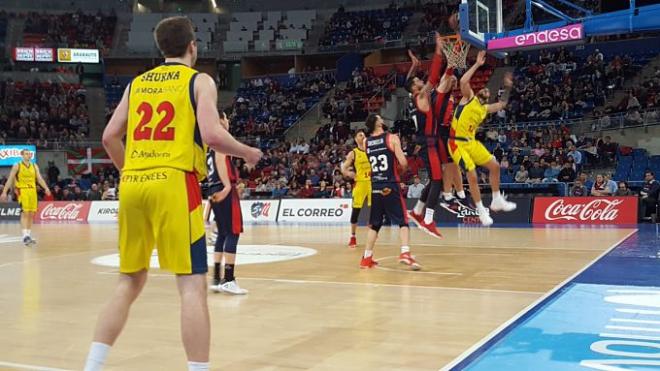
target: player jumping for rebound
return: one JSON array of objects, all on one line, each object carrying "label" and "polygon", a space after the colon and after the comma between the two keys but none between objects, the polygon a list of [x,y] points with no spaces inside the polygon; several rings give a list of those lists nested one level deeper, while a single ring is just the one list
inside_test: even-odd
[{"label": "player jumping for rebound", "polygon": [[31,229],[34,217],[38,207],[38,202],[36,186],[37,182],[45,191],[47,196],[51,195],[49,188],[40,173],[38,166],[31,162],[32,156],[30,151],[24,149],[21,151],[22,159],[19,163],[13,165],[7,181],[0,197],[0,201],[7,202],[7,191],[15,184],[16,191],[21,209],[21,215],[20,222],[22,229],[22,233],[23,243],[27,246],[36,243],[31,234]]},{"label": "player jumping for rebound", "polygon": [[400,229],[401,251],[398,262],[409,266],[413,270],[418,270],[422,268],[410,253],[409,242],[409,229],[406,206],[399,186],[400,179],[397,167],[400,165],[404,171],[407,167],[407,161],[398,136],[385,132],[383,119],[379,115],[371,114],[366,121],[367,131],[369,135],[366,140],[366,151],[371,166],[372,194],[372,204],[366,248],[359,267],[364,269],[375,267],[378,263],[373,258],[373,249],[386,214],[391,221],[392,225],[398,225]]},{"label": "player jumping for rebound", "polygon": [[371,167],[365,151],[365,135],[364,130],[358,130],[355,135],[356,147],[348,153],[345,160],[341,165],[341,170],[343,175],[354,180],[355,182],[352,195],[353,199],[351,218],[351,236],[348,244],[350,248],[355,248],[357,244],[356,235],[358,218],[366,198],[368,206],[371,206],[372,199],[371,172]]},{"label": "player jumping for rebound", "polygon": [[[410,216],[421,229],[436,237],[441,237],[435,223],[434,216],[441,189],[444,187],[444,202],[448,204],[453,201],[451,195],[452,185],[455,186],[459,197],[465,197],[460,173],[457,167],[453,166],[446,147],[449,134],[449,126],[453,112],[454,100],[451,92],[456,84],[453,66],[447,66],[441,80],[439,77],[443,62],[442,55],[443,41],[437,32],[435,36],[436,47],[429,73],[429,80],[425,83],[417,77],[409,77],[406,85],[407,89],[413,96],[413,101],[416,109],[413,118],[417,127],[416,139],[417,143],[416,149],[420,154],[429,173],[430,181],[424,189],[420,198]],[[413,63],[408,76],[411,76],[419,62],[412,52],[408,52]]]},{"label": "player jumping for rebound", "polygon": [[[234,274],[237,246],[240,235],[243,231],[243,222],[240,201],[236,187],[239,176],[238,171],[233,163],[233,158],[224,154],[215,152],[211,149],[208,153],[207,158],[209,188],[211,207],[213,211],[218,233],[215,241],[214,266],[214,274],[213,283],[210,288],[216,292],[224,292],[235,295],[243,295],[249,293],[237,284]],[[225,260],[224,265],[224,277],[221,278],[220,271],[223,255]],[[229,130],[227,120],[223,120],[223,124],[227,124],[225,128]]]},{"label": "player jumping for rebound", "polygon": [[511,74],[506,74],[503,80],[505,90],[499,103],[488,104],[490,93],[488,88],[483,88],[475,95],[469,83],[473,75],[486,61],[486,51],[480,51],[477,56],[476,62],[460,79],[462,98],[455,110],[450,132],[449,147],[452,159],[458,165],[466,172],[470,191],[481,222],[485,226],[491,226],[494,220],[489,216],[489,211],[482,203],[480,190],[478,185],[477,166],[483,166],[489,170],[489,179],[492,190],[492,201],[490,207],[491,211],[513,211],[516,207],[515,203],[507,201],[500,191],[500,166],[495,158],[480,141],[476,140],[475,135],[477,130],[489,113],[494,113],[506,107],[513,82]]}]

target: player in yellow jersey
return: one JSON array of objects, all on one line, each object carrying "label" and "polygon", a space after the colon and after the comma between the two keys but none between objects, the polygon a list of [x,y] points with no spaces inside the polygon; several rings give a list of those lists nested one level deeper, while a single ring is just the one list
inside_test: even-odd
[{"label": "player in yellow jersey", "polygon": [[365,151],[364,145],[366,136],[363,130],[359,129],[356,133],[354,138],[356,143],[356,147],[348,153],[345,160],[341,165],[341,170],[343,175],[352,179],[355,181],[352,194],[353,198],[351,218],[351,234],[349,244],[349,248],[355,248],[357,244],[356,235],[358,218],[366,198],[368,206],[371,206],[371,166]]},{"label": "player in yellow jersey", "polygon": [[[85,367],[86,371],[101,370],[109,350],[125,325],[131,305],[141,292],[146,280],[153,248],[157,247],[160,267],[175,273],[181,301],[181,331],[189,370],[209,370],[210,327],[207,300],[207,255],[202,212],[201,192],[198,182],[206,176],[205,142],[216,151],[244,158],[248,164],[254,164],[261,158],[261,151],[237,142],[220,123],[227,117],[220,117],[217,108],[217,90],[212,77],[192,69],[198,56],[193,23],[187,17],[170,17],[159,22],[154,31],[155,42],[165,58],[165,63],[137,77],[130,83],[103,134],[103,144],[116,167],[122,170],[119,203],[119,234],[120,272],[118,285],[109,302],[101,312]],[[126,148],[121,140],[126,136]]]},{"label": "player in yellow jersey", "polygon": [[478,68],[485,64],[486,58],[486,51],[479,51],[475,64],[460,78],[460,86],[462,97],[454,112],[454,117],[452,121],[448,143],[451,156],[454,162],[462,168],[466,173],[471,194],[481,221],[484,226],[490,226],[493,222],[488,210],[482,203],[478,182],[476,167],[483,166],[489,170],[489,180],[491,184],[493,199],[489,208],[493,211],[511,211],[516,208],[516,204],[508,201],[500,194],[500,166],[495,158],[475,136],[477,130],[489,113],[494,113],[506,107],[513,82],[510,74],[505,75],[503,82],[505,91],[500,102],[488,105],[490,94],[488,88],[483,88],[475,95],[470,84],[471,78]]},{"label": "player in yellow jersey", "polygon": [[20,222],[22,229],[22,233],[23,243],[27,246],[36,243],[31,234],[31,230],[33,219],[38,207],[38,203],[36,186],[37,182],[45,191],[47,196],[51,195],[49,188],[41,175],[38,167],[35,163],[31,163],[32,153],[26,149],[21,150],[22,160],[18,163],[13,165],[7,181],[0,197],[0,201],[6,202],[8,190],[15,184],[15,189],[21,209],[21,215]]}]

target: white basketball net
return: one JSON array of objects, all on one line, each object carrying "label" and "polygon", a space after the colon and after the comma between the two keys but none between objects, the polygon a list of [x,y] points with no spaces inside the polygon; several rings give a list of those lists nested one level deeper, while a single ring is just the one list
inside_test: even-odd
[{"label": "white basketball net", "polygon": [[447,60],[448,67],[467,68],[466,59],[470,48],[470,44],[459,39],[454,40],[450,39],[446,39],[443,49],[443,52]]}]

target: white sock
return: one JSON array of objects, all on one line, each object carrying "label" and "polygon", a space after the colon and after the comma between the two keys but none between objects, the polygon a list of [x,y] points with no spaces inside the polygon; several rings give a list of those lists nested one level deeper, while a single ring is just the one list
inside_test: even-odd
[{"label": "white sock", "polygon": [[109,351],[111,347],[109,345],[97,342],[92,342],[87,359],[84,371],[101,371],[106,360]]},{"label": "white sock", "polygon": [[500,191],[494,191],[493,193],[492,191],[492,196],[493,200],[496,200],[501,198],[502,197]]},{"label": "white sock", "polygon": [[424,223],[429,224],[433,223],[434,221],[434,210],[430,208],[427,208],[426,211],[424,221]]},{"label": "white sock", "polygon": [[476,206],[477,210],[481,209],[485,209],[485,208],[482,201],[480,201],[476,203]]},{"label": "white sock", "polygon": [[409,246],[401,246],[401,252],[402,254],[407,253],[411,252],[410,251],[410,250]]},{"label": "white sock", "polygon": [[188,362],[188,370],[191,371],[208,371],[209,369],[209,362]]},{"label": "white sock", "polygon": [[22,235],[24,239],[26,237],[30,234],[28,234],[28,230],[27,229],[23,229],[22,231]]},{"label": "white sock", "polygon": [[456,192],[457,196],[461,199],[465,199],[466,197],[465,191],[463,190]]},{"label": "white sock", "polygon": [[373,254],[373,250],[365,250],[364,254],[364,258],[368,258],[372,256]]},{"label": "white sock", "polygon": [[453,197],[452,193],[450,192],[446,193],[448,192],[443,192],[443,197],[445,201],[450,201]]},{"label": "white sock", "polygon": [[27,236],[30,236],[31,238],[31,230],[29,229],[26,230]]},{"label": "white sock", "polygon": [[418,200],[413,210],[415,214],[420,215],[421,215],[424,209],[425,205],[425,203]]}]

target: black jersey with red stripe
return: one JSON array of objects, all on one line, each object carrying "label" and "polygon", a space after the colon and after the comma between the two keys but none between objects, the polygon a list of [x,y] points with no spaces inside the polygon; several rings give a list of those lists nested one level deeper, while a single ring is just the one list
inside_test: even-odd
[{"label": "black jersey with red stripe", "polygon": [[381,190],[385,188],[398,189],[400,180],[397,167],[398,163],[393,149],[390,143],[391,137],[389,133],[384,133],[377,136],[371,136],[367,138],[366,152],[370,162],[372,170],[371,177],[372,189],[377,190]]},{"label": "black jersey with red stripe", "polygon": [[[207,169],[208,167],[207,184],[211,187],[218,187],[220,190],[224,187],[221,180],[219,173],[219,167],[216,161],[215,151],[209,149],[207,153]],[[230,156],[225,156],[225,162],[229,179],[232,184],[234,184],[238,181],[239,177],[238,171],[233,162],[234,158]]]},{"label": "black jersey with red stripe", "polygon": [[454,106],[454,100],[453,96],[450,91],[446,93],[437,93],[437,97],[435,100],[433,108],[433,117],[436,122],[435,126],[437,130],[436,132],[436,136],[440,134],[440,128],[444,128],[445,132],[451,125],[453,116]]},{"label": "black jersey with red stripe", "polygon": [[413,119],[415,122],[417,130],[416,130],[418,138],[423,137],[431,137],[436,136],[437,128],[437,123],[434,119],[434,109],[437,99],[437,94],[434,89],[429,95],[430,105],[428,111],[423,111],[419,108],[418,103],[419,94],[414,97],[414,103],[415,109],[413,113]]}]

